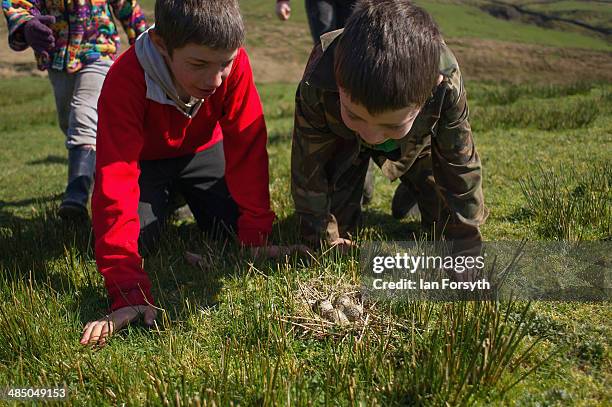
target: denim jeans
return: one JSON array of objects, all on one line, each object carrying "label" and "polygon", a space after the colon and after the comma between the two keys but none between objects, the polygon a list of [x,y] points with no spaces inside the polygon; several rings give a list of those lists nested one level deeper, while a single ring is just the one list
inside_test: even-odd
[{"label": "denim jeans", "polygon": [[357,0],[306,0],[305,3],[308,20],[312,37],[315,44],[320,41],[320,36],[328,32],[338,29],[343,28],[351,12],[353,7]]}]

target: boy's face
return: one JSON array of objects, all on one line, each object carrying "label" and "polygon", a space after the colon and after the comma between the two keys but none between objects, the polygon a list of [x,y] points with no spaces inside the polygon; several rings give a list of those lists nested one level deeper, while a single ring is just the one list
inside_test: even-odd
[{"label": "boy's face", "polygon": [[409,132],[421,108],[409,107],[396,110],[391,110],[375,115],[371,115],[366,108],[362,105],[352,102],[349,95],[341,88],[339,90],[340,100],[341,116],[344,123],[347,127],[354,131],[367,143],[373,145],[380,144],[390,139],[401,139]]},{"label": "boy's face", "polygon": [[150,37],[166,61],[180,97],[190,96],[200,99],[205,99],[212,95],[227,77],[231,70],[233,62],[236,57],[238,50],[223,50],[213,49],[206,46],[190,43],[180,48],[174,50],[171,57],[160,37],[154,34]]}]

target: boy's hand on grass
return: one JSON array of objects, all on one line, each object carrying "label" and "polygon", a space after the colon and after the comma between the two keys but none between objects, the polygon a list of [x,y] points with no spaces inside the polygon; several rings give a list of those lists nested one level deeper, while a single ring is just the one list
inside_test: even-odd
[{"label": "boy's hand on grass", "polygon": [[276,13],[279,19],[283,21],[285,21],[289,19],[291,13],[290,2],[288,1],[280,1],[276,3]]},{"label": "boy's hand on grass", "polygon": [[156,309],[152,306],[140,305],[138,306],[129,306],[117,309],[109,315],[95,321],[91,321],[86,324],[83,330],[83,334],[80,343],[84,345],[98,346],[103,347],[106,343],[106,339],[115,332],[123,328],[128,324],[136,320],[142,316],[146,325],[153,326],[157,313]]},{"label": "boy's hand on grass", "polygon": [[331,246],[336,248],[340,250],[343,253],[348,253],[353,247],[357,247],[357,245],[352,241],[348,239],[343,238],[339,238],[330,242]]},{"label": "boy's hand on grass", "polygon": [[307,254],[312,252],[311,249],[304,245],[291,245],[287,246],[281,245],[265,245],[267,246],[255,247],[250,247],[250,252],[253,257],[280,258],[294,254]]}]

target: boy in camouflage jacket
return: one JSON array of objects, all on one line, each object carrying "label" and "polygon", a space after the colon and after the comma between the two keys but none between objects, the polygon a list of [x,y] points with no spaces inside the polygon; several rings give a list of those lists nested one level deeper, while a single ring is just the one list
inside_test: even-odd
[{"label": "boy in camouflage jacket", "polygon": [[322,37],[322,43],[314,48],[297,91],[291,163],[292,193],[304,240],[314,243],[322,241],[337,245],[352,245],[351,236],[360,219],[363,182],[370,157],[374,160],[388,179],[401,181],[394,198],[393,207],[394,217],[401,218],[417,203],[424,231],[447,240],[481,242],[480,228],[487,216],[483,198],[481,161],[474,145],[468,118],[468,109],[462,77],[454,55],[446,46],[435,23],[427,13],[407,0],[362,0],[357,5],[344,30],[330,32]]}]

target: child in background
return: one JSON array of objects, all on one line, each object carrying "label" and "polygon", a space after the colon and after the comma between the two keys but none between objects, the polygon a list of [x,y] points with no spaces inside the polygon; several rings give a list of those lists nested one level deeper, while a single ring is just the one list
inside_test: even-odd
[{"label": "child in background", "polygon": [[[305,6],[310,30],[315,46],[320,43],[322,35],[328,32],[343,28],[357,0],[305,0]],[[367,205],[372,201],[374,192],[374,173],[375,167],[371,161],[370,161],[364,184],[362,200],[362,205]],[[276,7],[276,13],[279,19],[285,21],[289,19],[291,13],[290,0],[277,0]]]},{"label": "child in background", "polygon": [[[307,16],[312,37],[315,44],[320,41],[320,36],[328,32],[343,28],[357,0],[305,0],[305,4]],[[276,13],[279,18],[284,21],[289,19],[291,13],[290,0],[277,0],[276,7]]]},{"label": "child in background", "polygon": [[406,0],[363,0],[358,2],[344,29],[325,34],[320,44],[314,48],[297,91],[291,165],[292,192],[304,241],[316,244],[322,240],[335,245],[352,246],[351,234],[360,221],[362,188],[370,157],[374,160],[388,179],[402,181],[394,197],[394,217],[401,218],[417,203],[424,231],[453,241],[481,242],[480,228],[486,218],[481,179],[481,162],[475,147],[468,119],[468,109],[463,81],[455,57],[445,44],[434,21],[425,11]]},{"label": "child in background", "polygon": [[14,0],[2,0],[2,8],[7,19],[9,32],[8,41],[12,50],[23,51],[29,47],[33,49],[39,70],[47,70],[53,89],[60,128],[65,135],[68,152],[68,183],[58,212],[61,217],[68,220],[84,220],[88,218],[87,205],[94,174],[96,153],[97,103],[99,94],[107,72],[118,53],[120,40],[111,12],[111,8],[125,30],[130,44],[145,30],[145,18],[136,0],[99,0],[88,2],[81,0],[32,0],[28,1]]}]

